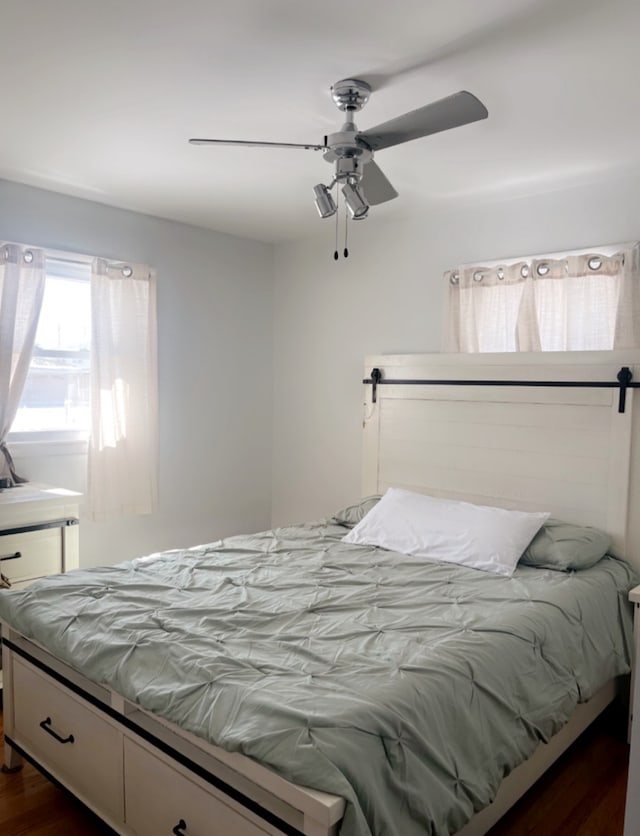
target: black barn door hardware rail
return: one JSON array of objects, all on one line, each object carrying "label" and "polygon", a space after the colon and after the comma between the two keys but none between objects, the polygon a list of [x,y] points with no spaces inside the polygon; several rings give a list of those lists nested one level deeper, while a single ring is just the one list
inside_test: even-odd
[{"label": "black barn door hardware rail", "polygon": [[626,404],[626,393],[629,388],[640,388],[640,383],[632,382],[632,373],[629,367],[625,366],[620,369],[616,377],[616,381],[597,381],[513,380],[461,379],[384,379],[381,370],[377,367],[372,369],[370,377],[363,380],[363,384],[372,385],[372,403],[377,403],[377,387],[383,385],[483,386],[506,387],[570,388],[615,388],[619,390],[618,413],[624,413]]}]

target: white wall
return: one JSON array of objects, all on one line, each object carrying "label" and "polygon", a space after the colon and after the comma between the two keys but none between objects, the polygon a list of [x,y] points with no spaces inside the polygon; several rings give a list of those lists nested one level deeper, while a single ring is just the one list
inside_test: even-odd
[{"label": "white wall", "polygon": [[[319,517],[360,496],[361,377],[364,355],[387,352],[439,351],[442,337],[443,271],[458,263],[632,240],[640,237],[637,209],[640,176],[636,176],[516,199],[452,206],[404,222],[384,223],[373,217],[350,228],[350,259],[333,262],[332,223],[324,224],[319,238],[275,247],[257,243],[0,181],[0,238],[151,263],[158,269],[160,396],[160,511],[153,517],[133,518],[113,525],[82,523],[82,565],[110,562],[158,549],[202,542],[235,532],[261,529],[276,524]],[[52,456],[16,460],[27,476],[82,490],[84,486],[84,457]]]},{"label": "white wall", "polygon": [[[81,565],[87,566],[113,562],[157,550],[206,542],[241,531],[266,529],[270,521],[272,422],[272,350],[273,252],[270,246],[0,180],[0,239],[146,263],[158,269],[159,402],[160,410],[160,502],[157,514],[110,523],[93,523],[81,518]],[[85,487],[85,456],[26,456],[14,455],[18,471],[29,478],[83,491]]]},{"label": "white wall", "polygon": [[450,207],[408,221],[389,224],[376,222],[374,208],[369,219],[352,225],[349,260],[333,261],[332,225],[323,239],[278,246],[275,253],[274,404],[273,525],[325,516],[360,496],[362,371],[365,354],[441,350],[444,295],[442,272],[461,263],[633,240],[640,238],[638,207],[640,175],[623,178],[550,193]]}]

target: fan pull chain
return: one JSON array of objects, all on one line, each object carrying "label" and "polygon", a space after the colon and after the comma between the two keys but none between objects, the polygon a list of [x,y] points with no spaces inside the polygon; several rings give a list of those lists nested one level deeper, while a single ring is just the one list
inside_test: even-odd
[{"label": "fan pull chain", "polygon": [[343,252],[344,258],[348,258],[349,252],[347,245],[348,241],[348,212],[345,206],[345,221],[344,242],[345,246]]},{"label": "fan pull chain", "polygon": [[335,219],[336,217],[335,226],[335,242],[334,259],[336,262],[339,258],[338,247],[338,226],[339,206],[340,196],[339,189],[336,189],[336,206]]}]

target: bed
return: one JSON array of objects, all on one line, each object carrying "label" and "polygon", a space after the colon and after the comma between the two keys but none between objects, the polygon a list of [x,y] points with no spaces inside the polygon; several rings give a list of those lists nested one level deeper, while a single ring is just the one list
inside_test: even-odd
[{"label": "bed", "polygon": [[43,580],[25,591],[0,596],[5,682],[5,769],[15,769],[23,755],[35,761],[122,834],[366,834],[483,834],[613,698],[630,666],[632,625],[626,593],[637,581],[637,522],[629,512],[638,489],[633,373],[640,370],[638,352],[556,355],[407,355],[368,357],[365,364],[363,496],[378,496],[392,489],[527,512],[548,512],[577,526],[596,526],[612,535],[611,553],[586,570],[565,572],[519,565],[511,578],[343,541],[377,500],[356,504],[324,520]]}]

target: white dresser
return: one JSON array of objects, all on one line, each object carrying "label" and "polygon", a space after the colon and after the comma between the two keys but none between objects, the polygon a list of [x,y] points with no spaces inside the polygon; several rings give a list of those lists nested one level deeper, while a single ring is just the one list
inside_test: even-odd
[{"label": "white dresser", "polygon": [[72,491],[32,482],[0,491],[0,570],[11,582],[13,588],[19,588],[36,578],[77,568],[79,557],[78,503],[81,495]]},{"label": "white dresser", "polygon": [[[40,577],[77,568],[79,564],[79,546],[78,505],[81,494],[64,489],[37,483],[29,482],[14,488],[0,490],[0,572],[9,579],[12,589],[19,589]],[[0,690],[2,687],[2,673],[0,669]]]}]

